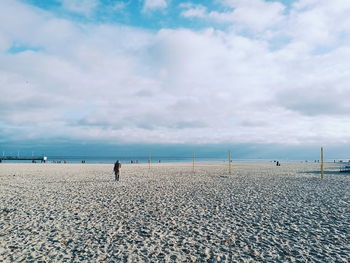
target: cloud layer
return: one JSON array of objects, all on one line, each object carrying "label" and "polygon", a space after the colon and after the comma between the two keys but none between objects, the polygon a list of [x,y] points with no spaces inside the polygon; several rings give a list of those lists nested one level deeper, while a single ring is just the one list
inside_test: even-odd
[{"label": "cloud layer", "polygon": [[[187,2],[178,4],[178,18],[181,23],[194,20],[203,27],[171,27],[163,26],[156,30],[107,22],[83,22],[60,16],[53,12],[17,1],[4,0],[0,2],[0,129],[3,141],[9,140],[39,138],[62,138],[105,141],[112,143],[126,142],[169,143],[277,143],[294,144],[317,143],[350,143],[350,64],[350,20],[348,16],[350,5],[347,0],[301,0],[288,7],[278,2],[232,0],[220,1],[221,8],[214,10],[207,6]],[[101,3],[89,0],[78,6],[74,1],[62,1],[61,8],[89,17]],[[169,7],[167,1],[144,1],[143,10]]]},{"label": "cloud layer", "polygon": [[163,9],[167,7],[167,1],[165,0],[145,0],[144,3],[143,10],[146,11],[151,11],[159,9]]}]

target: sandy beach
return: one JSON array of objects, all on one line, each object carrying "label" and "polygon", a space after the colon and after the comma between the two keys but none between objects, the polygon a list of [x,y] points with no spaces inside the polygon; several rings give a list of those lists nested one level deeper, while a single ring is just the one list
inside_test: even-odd
[{"label": "sandy beach", "polygon": [[272,163],[233,163],[232,174],[228,173],[227,163],[196,163],[195,173],[192,172],[192,163],[152,164],[151,169],[145,164],[123,164],[120,182],[114,182],[113,165],[99,164],[26,164],[0,163],[0,262],[350,262],[350,175],[340,174],[336,164],[326,164],[325,179],[320,179],[319,164],[311,163],[283,163],[279,168]]}]

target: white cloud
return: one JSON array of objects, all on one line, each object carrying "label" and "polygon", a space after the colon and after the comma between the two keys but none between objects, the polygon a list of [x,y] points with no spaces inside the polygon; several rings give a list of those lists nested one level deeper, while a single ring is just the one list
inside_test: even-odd
[{"label": "white cloud", "polygon": [[[342,8],[330,6],[326,0],[316,4],[310,1],[299,1],[285,17],[285,28],[276,26],[273,36],[261,29],[259,36],[241,35],[233,30],[224,31],[211,28],[196,31],[189,29],[161,29],[157,33],[125,26],[83,24],[58,18],[51,14],[18,2],[5,0],[0,2],[0,128],[8,137],[13,136],[24,138],[57,137],[81,138],[114,142],[185,142],[189,143],[244,142],[282,143],[327,142],[350,142],[350,110],[348,102],[350,79],[348,23]],[[28,50],[13,54],[6,51],[15,43],[20,43],[24,46],[41,47],[38,51]],[[289,42],[272,51],[271,43],[276,37],[289,37]],[[326,52],[320,52],[317,38],[329,40]],[[318,31],[319,25],[326,25],[327,37],[311,32]],[[199,6],[206,15],[210,13],[207,8]],[[198,8],[198,6],[189,5],[182,8]],[[330,14],[321,10],[333,10]],[[17,18],[12,17],[13,12],[18,14]],[[230,4],[244,5],[235,1]],[[308,29],[313,37],[307,35]]]},{"label": "white cloud", "polygon": [[189,18],[205,18],[208,16],[208,12],[206,7],[202,5],[199,4],[183,3],[181,5],[180,3],[180,8],[186,9],[180,14],[184,17]]},{"label": "white cloud", "polygon": [[63,8],[64,8],[72,12],[79,13],[87,16],[91,14],[97,6],[98,6],[99,2],[98,0],[59,0],[62,4]]},{"label": "white cloud", "polygon": [[245,30],[247,29],[255,32],[259,32],[267,29],[283,21],[284,17],[283,13],[285,8],[283,5],[277,2],[267,2],[263,0],[229,0],[225,1],[222,1],[225,6],[230,8],[230,10],[221,12],[215,11],[208,11],[207,8],[201,5],[187,4],[179,6],[185,9],[182,13],[182,16],[189,18],[195,18],[208,19],[215,22],[232,24],[240,29]]},{"label": "white cloud", "polygon": [[168,5],[167,0],[144,0],[143,11],[150,11],[162,9],[167,8]]},{"label": "white cloud", "polygon": [[288,34],[293,38],[310,46],[310,48],[332,46],[340,44],[343,42],[346,43],[345,38],[349,39],[350,27],[349,29],[350,19],[349,15],[350,9],[350,2],[345,0],[325,1],[326,0],[318,1],[303,0],[295,3],[288,20],[289,21]]},{"label": "white cloud", "polygon": [[119,1],[115,3],[114,4],[112,9],[115,11],[120,11],[124,9],[125,9],[125,8],[127,4],[128,3],[126,3],[122,1]]}]

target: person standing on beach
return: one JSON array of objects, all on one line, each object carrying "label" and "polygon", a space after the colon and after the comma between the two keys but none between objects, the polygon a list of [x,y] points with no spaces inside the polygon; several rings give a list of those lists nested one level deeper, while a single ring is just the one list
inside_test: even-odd
[{"label": "person standing on beach", "polygon": [[119,160],[117,160],[114,165],[115,180],[118,181],[119,181],[120,170],[121,168],[121,162],[120,164]]}]

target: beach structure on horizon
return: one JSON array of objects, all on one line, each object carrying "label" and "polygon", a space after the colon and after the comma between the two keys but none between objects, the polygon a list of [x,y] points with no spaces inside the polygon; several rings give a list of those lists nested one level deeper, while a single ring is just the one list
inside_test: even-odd
[{"label": "beach structure on horizon", "polygon": [[350,173],[350,159],[348,163],[341,166],[340,167],[339,172],[346,173]]},{"label": "beach structure on horizon", "polygon": [[345,165],[340,167],[340,172],[345,172],[350,173],[350,163],[349,165]]},{"label": "beach structure on horizon", "polygon": [[28,157],[22,156],[24,157],[20,156],[1,156],[0,159],[1,161],[5,160],[14,161],[24,160],[33,161],[37,161],[37,160],[42,162],[46,162],[48,158],[45,156],[39,156],[41,157],[35,156],[37,157],[33,156]]}]

